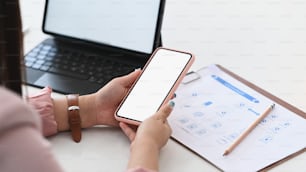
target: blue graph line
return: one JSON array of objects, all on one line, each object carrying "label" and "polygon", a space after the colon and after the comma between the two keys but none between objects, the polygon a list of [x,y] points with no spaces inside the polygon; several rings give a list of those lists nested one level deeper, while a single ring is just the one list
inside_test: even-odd
[{"label": "blue graph line", "polygon": [[250,95],[239,89],[223,79],[218,76],[214,75],[211,75],[212,79],[213,78],[220,83],[230,89],[242,96],[246,98],[252,102],[256,103],[260,103],[258,102],[260,101]]}]

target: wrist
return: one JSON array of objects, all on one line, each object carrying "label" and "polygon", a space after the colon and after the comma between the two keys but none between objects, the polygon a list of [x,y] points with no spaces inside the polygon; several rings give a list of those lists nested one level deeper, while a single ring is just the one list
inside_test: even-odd
[{"label": "wrist", "polygon": [[149,138],[145,138],[139,139],[135,138],[135,139],[132,143],[130,147],[130,151],[132,152],[136,150],[136,151],[140,149],[139,148],[143,149],[147,149],[153,151],[151,152],[155,152],[159,153],[160,149],[160,148],[157,143],[153,140]]},{"label": "wrist", "polygon": [[94,99],[95,99],[94,94],[90,94],[88,95],[84,95],[79,97],[80,114],[81,118],[81,127],[84,128],[88,128],[93,126],[96,125],[96,113],[94,112],[95,106],[94,108],[95,104]]},{"label": "wrist", "polygon": [[65,131],[69,130],[68,118],[68,114],[67,111],[68,105],[67,101],[65,97],[61,98],[58,98],[52,99],[54,108],[54,112],[55,120],[57,124],[57,130],[60,131]]},{"label": "wrist", "polygon": [[149,140],[144,139],[142,140],[134,140],[130,148],[130,159],[128,165],[128,169],[139,167],[141,167],[153,170],[158,171],[158,162],[160,149],[157,145],[157,144]]},{"label": "wrist", "polygon": [[[66,97],[60,97],[62,98],[58,98],[52,99],[54,107],[55,121],[56,119],[57,126],[57,130],[60,131],[66,131],[70,128],[68,120],[68,103]],[[79,105],[80,109],[79,111],[81,119],[81,127],[83,128],[87,128],[95,125],[96,123],[96,119],[95,114],[96,113],[92,112],[94,108],[93,108],[89,105],[93,104],[91,100],[92,100],[91,95],[86,95],[82,96],[79,96]]]}]

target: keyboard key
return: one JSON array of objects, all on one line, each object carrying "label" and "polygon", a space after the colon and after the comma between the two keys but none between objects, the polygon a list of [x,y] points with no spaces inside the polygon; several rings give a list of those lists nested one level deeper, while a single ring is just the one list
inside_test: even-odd
[{"label": "keyboard key", "polygon": [[56,56],[56,53],[54,52],[49,52],[47,55],[47,56],[52,57]]},{"label": "keyboard key", "polygon": [[55,58],[48,56],[47,55],[45,59],[49,61],[51,61]]},{"label": "keyboard key", "polygon": [[48,51],[47,51],[43,49],[43,50],[39,52],[39,54],[44,56],[48,54]]},{"label": "keyboard key", "polygon": [[49,45],[45,45],[41,48],[44,50],[49,51],[52,47]]},{"label": "keyboard key", "polygon": [[91,83],[92,82],[98,81],[96,80],[98,79],[92,76],[88,79]]},{"label": "keyboard key", "polygon": [[29,61],[25,63],[26,68],[27,67],[31,67],[33,64],[33,62],[31,61]]},{"label": "keyboard key", "polygon": [[36,62],[37,64],[41,64],[45,63],[45,60],[37,60]]},{"label": "keyboard key", "polygon": [[36,52],[31,51],[31,52],[27,54],[27,57],[36,57],[38,53]]},{"label": "keyboard key", "polygon": [[41,66],[41,64],[38,64],[36,63],[31,66],[31,67],[35,69],[39,69]]},{"label": "keyboard key", "polygon": [[50,66],[46,66],[44,65],[40,67],[40,70],[47,71],[48,71],[48,70]]},{"label": "keyboard key", "polygon": [[40,50],[40,48],[35,48],[30,52],[33,52],[38,53]]},{"label": "keyboard key", "polygon": [[35,62],[36,60],[36,58],[35,57],[27,56],[25,58],[26,63],[27,62]]},{"label": "keyboard key", "polygon": [[47,60],[44,64],[44,65],[49,66],[53,65],[52,64],[52,62],[48,61]]}]

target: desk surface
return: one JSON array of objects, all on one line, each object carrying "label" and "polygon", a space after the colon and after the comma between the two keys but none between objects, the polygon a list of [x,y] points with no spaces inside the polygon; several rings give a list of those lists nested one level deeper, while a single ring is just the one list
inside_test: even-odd
[{"label": "desk surface", "polygon": [[[268,91],[302,110],[306,112],[306,79],[304,75],[306,71],[306,10],[306,1],[284,1],[279,0],[267,1],[242,1],[238,0],[224,1],[195,0],[191,1],[175,0],[167,0],[162,31],[162,38],[165,47],[173,48],[193,52],[197,58],[192,70],[214,63],[220,64]],[[89,129],[83,131],[83,140],[78,145],[71,141],[69,133],[61,133],[49,139],[53,147],[53,151],[66,171],[124,171],[128,160],[129,150],[129,141],[118,128],[111,128],[102,126]],[[214,167],[171,139],[162,151],[160,159],[160,171],[197,171],[219,171]],[[29,31],[25,37],[25,51],[27,52],[46,37],[41,31],[41,25],[44,1],[40,0],[21,1],[21,6],[24,26],[29,27]],[[272,171],[306,171],[306,152],[270,170]],[[29,94],[39,91],[32,87],[26,87]],[[63,96],[54,92],[53,96]]]}]

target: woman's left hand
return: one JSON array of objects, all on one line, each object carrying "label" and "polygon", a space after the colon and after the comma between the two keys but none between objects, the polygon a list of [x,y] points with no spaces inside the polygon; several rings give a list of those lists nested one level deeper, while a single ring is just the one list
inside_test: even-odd
[{"label": "woman's left hand", "polygon": [[141,70],[136,70],[125,76],[115,78],[102,88],[93,94],[83,96],[83,102],[87,104],[83,105],[84,113],[87,113],[86,116],[91,119],[86,119],[87,123],[82,125],[83,129],[89,127],[96,125],[105,125],[118,126],[119,124],[117,120],[115,119],[114,115],[115,111],[119,105],[122,100],[125,96],[130,88],[141,73]]}]

